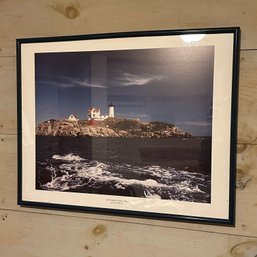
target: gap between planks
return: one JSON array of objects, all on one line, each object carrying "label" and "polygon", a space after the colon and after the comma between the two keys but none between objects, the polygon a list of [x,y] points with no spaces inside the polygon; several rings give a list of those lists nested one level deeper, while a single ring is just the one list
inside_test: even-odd
[{"label": "gap between planks", "polygon": [[0,136],[17,136],[17,133],[1,133],[0,131]]}]

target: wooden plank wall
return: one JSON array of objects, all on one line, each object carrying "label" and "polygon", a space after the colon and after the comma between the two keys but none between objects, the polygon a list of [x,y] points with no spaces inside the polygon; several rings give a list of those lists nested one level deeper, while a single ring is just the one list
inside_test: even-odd
[{"label": "wooden plank wall", "polygon": [[[161,256],[186,257],[190,256],[201,257],[257,257],[257,251],[257,145],[257,23],[257,2],[253,0],[208,0],[80,0],[0,0],[0,153],[0,257],[66,257],[70,256],[79,257],[135,256],[146,257]],[[239,25],[242,31],[241,48],[238,142],[236,227],[226,227],[173,222],[99,215],[84,213],[47,210],[32,208],[20,208],[17,204],[17,167],[16,93],[15,38],[33,37],[127,31],[232,26]]]}]

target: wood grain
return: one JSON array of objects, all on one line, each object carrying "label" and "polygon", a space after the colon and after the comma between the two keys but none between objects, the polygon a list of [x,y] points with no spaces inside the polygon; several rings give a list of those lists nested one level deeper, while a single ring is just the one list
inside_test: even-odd
[{"label": "wood grain", "polygon": [[1,98],[0,103],[0,134],[17,134],[17,119],[16,104],[17,100],[16,87],[17,89],[16,82],[16,67],[15,69],[16,62],[14,57],[9,58],[0,58],[0,76],[1,80],[0,85],[0,94]]},{"label": "wood grain", "polygon": [[196,0],[189,3],[188,0],[132,0],[128,1],[112,0],[86,0],[80,1],[76,0],[70,1],[71,0],[56,1],[42,0],[38,1],[32,0],[21,1],[17,0],[11,0],[7,1],[0,1],[1,16],[0,31],[1,29],[0,56],[14,56],[15,52],[15,38],[84,34],[129,31],[154,30],[167,29],[190,28],[199,28],[233,26],[241,26],[242,32],[242,49],[249,49],[257,48],[256,19],[257,3],[253,0],[244,0],[210,1]]},{"label": "wood grain", "polygon": [[239,97],[238,120],[238,142],[243,143],[257,144],[257,121],[256,117],[257,113],[257,100],[256,102],[257,94],[257,78],[256,74],[257,66],[257,51],[241,52],[240,67],[242,68],[240,69],[239,92]]},{"label": "wood grain", "polygon": [[240,190],[244,190],[246,192],[250,192],[257,193],[257,186],[256,188],[257,180],[257,165],[256,161],[257,151],[257,145],[252,145],[242,144],[237,146],[240,148],[244,147],[242,152],[238,152],[237,157],[237,186]]},{"label": "wood grain", "polygon": [[148,257],[156,256],[161,257],[174,256],[187,257],[190,252],[190,256],[205,257],[208,252],[208,257],[244,256],[253,257],[257,254],[257,240],[253,238],[195,231],[136,224],[128,224],[105,221],[84,220],[76,217],[67,217],[51,216],[43,214],[20,213],[13,211],[0,211],[0,252],[1,256],[38,257],[46,257],[53,256],[58,257],[81,256],[103,256],[122,257],[143,256]]}]

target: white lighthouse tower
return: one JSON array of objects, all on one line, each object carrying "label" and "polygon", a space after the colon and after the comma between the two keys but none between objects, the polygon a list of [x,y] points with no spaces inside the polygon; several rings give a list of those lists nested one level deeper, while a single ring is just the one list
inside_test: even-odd
[{"label": "white lighthouse tower", "polygon": [[108,116],[112,118],[114,117],[114,105],[111,103],[109,106],[109,115]]}]

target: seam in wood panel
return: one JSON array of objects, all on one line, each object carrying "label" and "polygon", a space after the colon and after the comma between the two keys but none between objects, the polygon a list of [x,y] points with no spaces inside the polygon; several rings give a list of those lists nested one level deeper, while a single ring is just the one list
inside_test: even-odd
[{"label": "seam in wood panel", "polygon": [[[29,211],[16,210],[12,209],[4,208],[0,208],[0,211],[8,211],[22,213],[30,214],[47,215],[59,217],[70,218],[83,219],[99,221],[112,222],[127,224],[156,227],[161,228],[166,228],[179,230],[190,231],[208,233],[213,234],[226,235],[238,237],[252,238],[257,239],[257,234],[256,236],[252,235],[235,234],[215,231],[211,231],[202,229],[180,228],[181,227],[168,226],[153,224],[146,223],[142,222],[124,221],[108,219],[102,218],[104,219],[98,218],[82,217],[78,216],[66,215],[50,213],[45,213]],[[216,226],[214,225],[205,225],[208,226]]]},{"label": "seam in wood panel", "polygon": [[0,131],[0,136],[17,136],[17,133],[13,133],[15,134],[11,133],[1,133]]},{"label": "seam in wood panel", "polygon": [[257,141],[256,143],[245,141],[237,141],[237,143],[238,145],[243,144],[254,146],[256,146],[257,145]]},{"label": "seam in wood panel", "polygon": [[1,58],[16,58],[16,55],[8,56],[3,56],[5,55],[1,56],[0,57]]},{"label": "seam in wood panel", "polygon": [[254,48],[250,49],[240,49],[240,51],[256,51],[257,49],[256,47],[256,49]]}]

